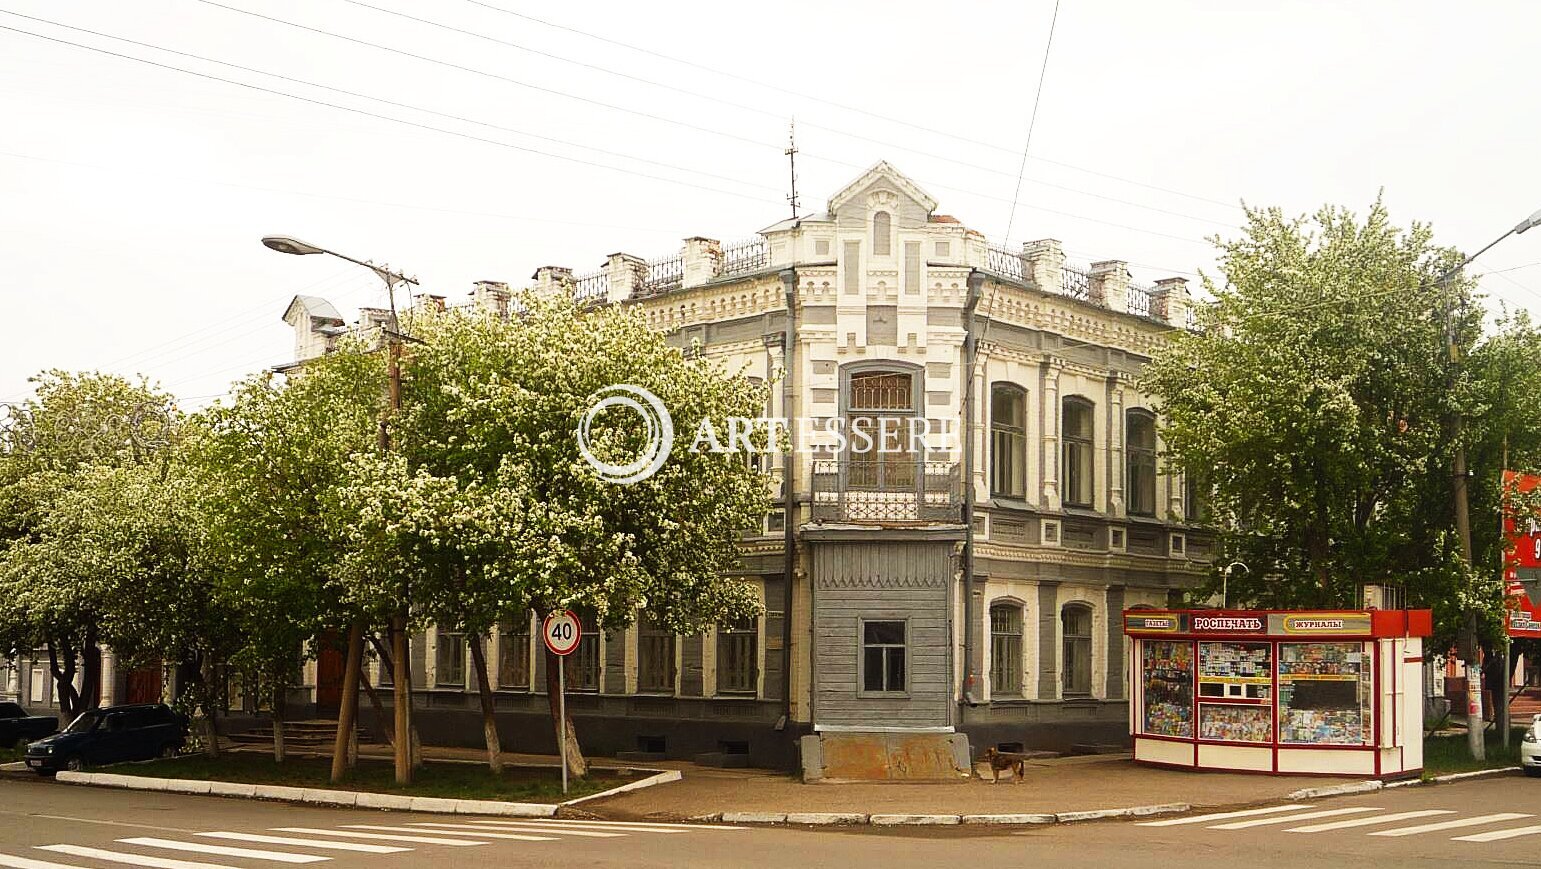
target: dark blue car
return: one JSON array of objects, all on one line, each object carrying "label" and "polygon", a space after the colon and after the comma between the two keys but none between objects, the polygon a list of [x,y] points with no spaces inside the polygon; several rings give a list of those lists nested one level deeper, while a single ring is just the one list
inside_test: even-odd
[{"label": "dark blue car", "polygon": [[60,733],[31,743],[27,749],[25,759],[28,767],[41,774],[173,755],[186,744],[187,722],[163,703],[108,707],[84,712]]}]

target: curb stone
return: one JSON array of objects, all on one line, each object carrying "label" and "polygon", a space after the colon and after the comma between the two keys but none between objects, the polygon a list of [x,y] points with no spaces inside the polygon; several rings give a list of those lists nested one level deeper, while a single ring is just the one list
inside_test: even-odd
[{"label": "curb stone", "polygon": [[1291,801],[1370,792],[1382,789],[1386,785],[1378,780],[1368,780],[1358,782],[1315,788],[1302,789],[1289,793],[1286,798]]},{"label": "curb stone", "polygon": [[1162,804],[1139,806],[1129,809],[1129,815],[1135,817],[1143,817],[1161,814],[1183,813],[1192,810],[1192,805],[1184,803],[1174,803],[1170,804]]},{"label": "curb stone", "polygon": [[961,815],[921,814],[874,814],[869,817],[869,823],[874,826],[919,825],[956,825],[961,823]]},{"label": "curb stone", "polygon": [[1089,810],[1060,813],[1055,814],[1056,823],[1064,823],[1122,817],[1129,817],[1132,813],[1131,808],[1117,809]]},{"label": "curb stone", "polygon": [[755,812],[725,812],[720,816],[723,823],[770,824],[778,824],[787,822],[787,813]]},{"label": "curb stone", "polygon": [[789,813],[784,817],[787,824],[815,825],[859,825],[868,823],[869,815],[857,813]]},{"label": "curb stone", "polygon": [[1051,824],[1056,823],[1056,816],[1052,814],[978,814],[962,816],[961,823],[965,825],[1015,825],[1038,824]]},{"label": "curb stone", "polygon": [[358,792],[353,792],[319,789],[305,789],[301,798],[304,803],[352,807],[357,806]]},{"label": "curb stone", "polygon": [[258,799],[265,799],[296,802],[303,802],[305,789],[285,786],[256,785],[254,795]]},{"label": "curb stone", "polygon": [[256,785],[250,784],[214,781],[210,783],[210,794],[217,796],[254,798]]},{"label": "curb stone", "polygon": [[1518,766],[1498,768],[1450,774],[1434,777],[1431,781],[1437,783],[1443,783],[1468,779],[1508,774],[1523,770]]},{"label": "curb stone", "polygon": [[367,808],[391,810],[411,810],[413,797],[367,792],[359,792],[355,806],[359,808]]},{"label": "curb stone", "polygon": [[541,818],[555,816],[560,806],[556,804],[549,805],[543,804],[517,803],[481,800],[462,800],[455,800],[455,814],[476,815],[492,815],[510,817]]}]

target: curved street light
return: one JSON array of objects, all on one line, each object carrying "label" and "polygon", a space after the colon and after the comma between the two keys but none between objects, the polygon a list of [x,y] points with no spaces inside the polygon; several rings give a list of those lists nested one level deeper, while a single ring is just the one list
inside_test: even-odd
[{"label": "curved street light", "polygon": [[385,282],[388,293],[393,331],[399,331],[394,300],[394,291],[397,284],[418,285],[418,280],[369,261],[357,259],[326,248],[311,244],[290,236],[274,235],[262,237],[261,241],[264,246],[277,252],[292,255],[303,255],[326,254],[359,265],[372,271]]}]

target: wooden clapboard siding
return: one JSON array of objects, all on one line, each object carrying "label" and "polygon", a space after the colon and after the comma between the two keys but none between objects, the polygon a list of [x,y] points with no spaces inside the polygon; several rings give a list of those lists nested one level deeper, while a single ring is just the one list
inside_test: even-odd
[{"label": "wooden clapboard siding", "polygon": [[[815,724],[826,726],[884,726],[934,727],[951,725],[948,668],[949,645],[947,607],[952,547],[950,542],[883,542],[867,543],[832,542],[815,545],[813,557],[815,584]],[[907,621],[907,696],[862,696],[860,689],[860,624],[862,620],[894,619]]]}]

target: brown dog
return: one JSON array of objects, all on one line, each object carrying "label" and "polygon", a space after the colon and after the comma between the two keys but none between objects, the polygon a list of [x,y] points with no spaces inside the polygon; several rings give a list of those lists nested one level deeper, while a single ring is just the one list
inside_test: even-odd
[{"label": "brown dog", "polygon": [[1018,783],[1024,779],[1026,758],[1020,754],[1008,752],[1001,752],[992,747],[985,751],[984,755],[991,768],[992,774],[992,783],[998,783],[1001,771],[1007,771],[1009,775],[1014,772]]}]

